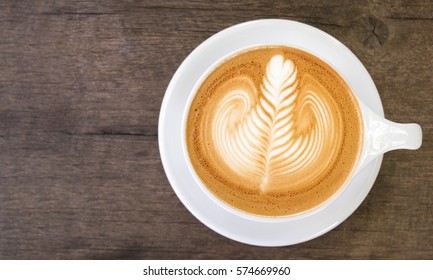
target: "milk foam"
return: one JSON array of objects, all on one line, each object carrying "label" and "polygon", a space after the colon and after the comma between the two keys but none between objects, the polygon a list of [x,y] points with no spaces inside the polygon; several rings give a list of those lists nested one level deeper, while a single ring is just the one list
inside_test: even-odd
[{"label": "milk foam", "polygon": [[[240,175],[246,177],[251,177],[260,182],[260,190],[265,192],[276,188],[269,183],[273,178],[288,175],[294,176],[301,170],[311,169],[314,173],[321,170],[322,161],[319,165],[315,160],[323,153],[334,130],[334,123],[330,109],[329,104],[315,92],[308,90],[301,99],[299,92],[301,91],[297,68],[291,60],[275,54],[269,61],[260,89],[254,89],[254,83],[247,77],[234,77],[229,81],[232,85],[229,92],[221,92],[224,96],[218,105],[212,125],[212,134],[216,149],[229,167]],[[303,118],[302,113],[309,109],[313,113],[313,118],[308,120],[307,130],[300,132],[296,122]]]}]

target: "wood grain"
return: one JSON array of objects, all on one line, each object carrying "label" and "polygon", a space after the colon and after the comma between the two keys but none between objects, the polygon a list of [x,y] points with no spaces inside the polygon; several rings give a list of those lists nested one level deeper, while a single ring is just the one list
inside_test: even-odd
[{"label": "wood grain", "polygon": [[[0,2],[0,259],[175,259],[179,258],[256,259],[433,259],[433,116],[433,88],[432,79],[433,51],[433,6],[431,0],[403,1],[329,1],[310,0],[289,2],[284,1],[166,1],[22,1],[5,0]],[[422,148],[417,151],[396,151],[386,155],[378,179],[366,200],[352,216],[328,234],[303,244],[280,248],[262,248],[240,244],[218,235],[196,220],[179,201],[166,179],[159,156],[157,140],[158,115],[164,93],[171,77],[184,58],[200,43],[213,34],[234,24],[260,18],[282,18],[296,20],[315,26],[333,35],[353,50],[370,72],[379,90],[387,117],[398,122],[418,122],[423,127],[424,139]]]}]

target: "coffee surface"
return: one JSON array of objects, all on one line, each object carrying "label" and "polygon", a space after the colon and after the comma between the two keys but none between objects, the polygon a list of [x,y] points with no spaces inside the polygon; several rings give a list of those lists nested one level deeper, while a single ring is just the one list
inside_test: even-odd
[{"label": "coffee surface", "polygon": [[187,119],[186,140],[190,160],[198,176],[209,190],[220,199],[231,206],[250,213],[267,216],[283,216],[303,212],[321,204],[335,194],[346,181],[355,167],[362,145],[362,125],[359,107],[353,94],[342,78],[329,66],[317,57],[300,50],[283,46],[268,46],[241,52],[219,64],[200,85],[192,102]]}]

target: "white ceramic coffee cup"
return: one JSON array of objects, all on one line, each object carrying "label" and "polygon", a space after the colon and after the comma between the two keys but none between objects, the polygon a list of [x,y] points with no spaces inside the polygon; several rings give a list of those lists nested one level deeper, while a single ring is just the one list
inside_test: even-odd
[{"label": "white ceramic coffee cup", "polygon": [[[218,233],[234,240],[249,244],[263,246],[284,246],[303,242],[319,236],[334,228],[350,216],[367,196],[378,174],[384,152],[394,149],[404,148],[415,149],[421,144],[421,131],[418,125],[401,125],[384,120],[381,102],[376,88],[368,72],[356,56],[346,47],[333,37],[318,29],[302,23],[286,20],[267,19],[238,24],[222,31],[209,38],[194,50],[179,67],[169,84],[161,107],[158,132],[160,154],[164,169],[174,191],[186,208],[201,222]],[[349,181],[340,191],[324,204],[308,212],[288,217],[272,219],[243,213],[225,204],[211,194],[198,178],[190,163],[185,147],[185,117],[197,86],[215,65],[226,57],[247,48],[265,45],[285,45],[306,51],[320,58],[334,68],[344,79],[355,95],[362,110],[364,130],[371,132],[364,135],[362,155]]]},{"label": "white ceramic coffee cup", "polygon": [[[363,127],[363,143],[360,156],[346,183],[330,198],[323,203],[307,211],[292,215],[286,216],[261,216],[242,211],[227,204],[212,194],[198,176],[195,171],[190,160],[186,143],[186,129],[187,119],[191,104],[199,87],[209,74],[219,65],[228,58],[246,50],[260,47],[273,46],[276,44],[253,44],[226,54],[218,59],[208,68],[203,73],[197,81],[189,95],[188,100],[183,113],[182,122],[182,142],[183,154],[185,158],[190,172],[194,178],[198,186],[218,205],[228,211],[243,218],[264,222],[284,222],[290,219],[298,219],[320,210],[324,208],[329,204],[338,196],[356,175],[374,159],[386,152],[398,149],[407,149],[414,150],[420,148],[422,141],[422,134],[421,127],[417,124],[412,123],[408,124],[395,123],[380,116],[373,111],[358,98],[357,101],[361,112]],[[304,51],[310,52],[305,48],[288,44],[277,44],[291,47],[295,47]],[[332,67],[344,78],[344,74],[334,67],[332,61],[325,61]]]}]

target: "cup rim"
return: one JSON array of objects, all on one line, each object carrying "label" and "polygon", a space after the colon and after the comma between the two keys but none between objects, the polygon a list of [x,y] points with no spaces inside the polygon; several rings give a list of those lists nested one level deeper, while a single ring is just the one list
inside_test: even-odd
[{"label": "cup rim", "polygon": [[355,95],[349,85],[347,85],[350,89],[355,98],[356,106],[358,107],[361,125],[361,133],[360,137],[362,142],[358,154],[355,165],[351,169],[350,174],[336,192],[331,195],[328,199],[313,207],[304,211],[288,215],[272,216],[260,215],[241,210],[231,205],[219,198],[207,188],[205,184],[198,175],[191,161],[186,141],[186,130],[187,120],[191,107],[193,101],[199,88],[207,77],[218,67],[227,60],[241,53],[260,48],[269,47],[288,47],[302,51],[312,55],[321,60],[334,70],[345,81],[344,73],[335,68],[331,61],[327,61],[326,59],[315,54],[302,47],[294,47],[290,45],[283,45],[255,44],[235,50],[217,59],[200,75],[189,94],[187,100],[182,117],[181,138],[183,155],[187,164],[189,171],[200,188],[208,197],[221,207],[230,212],[243,218],[258,221],[270,223],[281,222],[285,222],[291,220],[301,219],[320,211],[339,196],[349,184],[352,178],[356,175],[358,168],[361,164],[361,160],[365,151],[364,116],[364,109],[362,104]]}]

